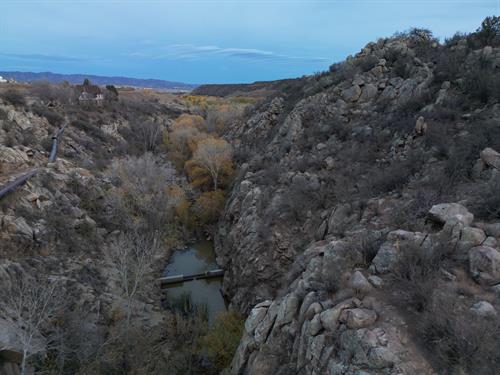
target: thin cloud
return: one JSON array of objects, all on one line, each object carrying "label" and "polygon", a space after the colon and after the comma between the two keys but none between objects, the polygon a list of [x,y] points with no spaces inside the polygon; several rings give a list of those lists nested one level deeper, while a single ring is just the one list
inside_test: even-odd
[{"label": "thin cloud", "polygon": [[329,59],[320,57],[316,57],[294,56],[274,53],[274,52],[257,49],[241,48],[225,48],[213,45],[174,44],[163,48],[159,51],[149,52],[136,52],[129,54],[129,56],[136,57],[163,59],[163,58],[172,59],[176,59],[196,60],[213,57],[221,57],[234,58],[252,61],[283,62],[321,63],[329,61]]},{"label": "thin cloud", "polygon": [[5,53],[0,53],[0,56],[7,58],[19,60],[32,61],[39,61],[62,62],[77,62],[88,61],[88,59],[76,57],[64,56],[53,55],[37,54],[27,54]]}]

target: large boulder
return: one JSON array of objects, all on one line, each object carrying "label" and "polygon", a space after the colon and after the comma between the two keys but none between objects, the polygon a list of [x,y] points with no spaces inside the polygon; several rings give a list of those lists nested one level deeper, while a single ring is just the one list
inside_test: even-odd
[{"label": "large boulder", "polygon": [[496,284],[500,282],[500,252],[493,248],[486,246],[479,246],[472,249],[469,253],[469,265],[471,274],[481,283],[491,285]]},{"label": "large boulder", "polygon": [[375,311],[367,309],[360,308],[353,309],[347,310],[347,327],[351,329],[357,329],[369,326],[373,324],[377,319],[377,315]]},{"label": "large boulder", "polygon": [[480,316],[487,317],[495,316],[497,314],[495,308],[489,302],[485,301],[479,301],[472,306],[470,310]]},{"label": "large boulder", "polygon": [[354,85],[349,88],[342,91],[342,98],[347,102],[353,102],[357,101],[360,97],[362,93],[361,89],[358,85]]},{"label": "large boulder", "polygon": [[290,323],[293,319],[299,307],[299,300],[297,296],[293,293],[287,295],[281,303],[279,307],[275,324],[278,326],[282,326]]},{"label": "large boulder", "polygon": [[34,231],[32,227],[31,228],[23,217],[17,217],[6,215],[4,216],[0,216],[0,228],[9,233],[32,239]]},{"label": "large boulder", "polygon": [[351,204],[345,203],[336,206],[333,210],[328,220],[328,233],[337,235],[343,233],[347,227],[348,228],[356,222],[358,218],[358,214],[355,207]]},{"label": "large boulder", "polygon": [[490,223],[486,224],[482,224],[481,227],[485,232],[487,235],[495,237],[500,238],[500,223]]},{"label": "large boulder", "polygon": [[481,228],[471,227],[466,226],[457,220],[458,219],[453,218],[446,223],[444,227],[444,231],[449,234],[452,240],[455,244],[455,248],[458,258],[467,259],[468,251],[472,248],[478,246],[483,245],[487,237],[485,233]]},{"label": "large boulder", "polygon": [[330,309],[323,311],[320,315],[320,320],[324,328],[330,331],[335,331],[339,324],[339,320],[340,316],[344,310],[354,307],[353,300],[349,299],[338,304],[334,307]]},{"label": "large boulder", "polygon": [[381,246],[372,262],[370,269],[373,272],[382,274],[392,271],[399,260],[402,252],[406,249],[407,246],[417,246],[422,248],[422,251],[426,250],[427,251],[431,249],[432,243],[430,237],[423,233],[419,232],[411,232],[400,229],[398,230],[392,231],[387,235],[387,239]]},{"label": "large boulder", "polygon": [[429,211],[429,215],[430,219],[434,220],[444,225],[447,221],[454,219],[462,223],[467,226],[470,226],[474,218],[473,214],[468,211],[463,205],[456,203],[443,203],[432,206],[432,207]]},{"label": "large boulder", "polygon": [[3,146],[0,146],[0,162],[8,164],[19,164],[24,165],[29,162],[30,159],[26,151],[21,148],[21,146],[16,146],[15,148],[11,148]]},{"label": "large boulder", "polygon": [[482,160],[489,166],[494,168],[498,170],[500,170],[500,153],[491,148],[485,148],[480,154]]},{"label": "large boulder", "polygon": [[360,100],[363,101],[367,101],[371,100],[376,96],[378,92],[378,88],[373,84],[368,84],[363,87],[361,97],[360,95]]},{"label": "large boulder", "polygon": [[253,308],[250,313],[245,323],[245,331],[250,334],[252,334],[256,328],[264,318],[266,315],[268,307],[271,305],[272,301],[264,301]]},{"label": "large boulder", "polygon": [[349,287],[358,292],[364,293],[368,292],[372,289],[373,289],[372,285],[370,283],[360,271],[355,271],[353,275],[350,278],[348,283]]}]

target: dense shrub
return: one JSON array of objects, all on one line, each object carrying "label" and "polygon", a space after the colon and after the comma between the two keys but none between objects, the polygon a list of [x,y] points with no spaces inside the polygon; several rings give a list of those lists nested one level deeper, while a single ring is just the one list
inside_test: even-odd
[{"label": "dense shrub", "polygon": [[42,102],[47,103],[51,102],[56,101],[62,104],[69,104],[76,101],[76,92],[73,87],[67,83],[59,84],[61,85],[52,84],[47,81],[39,81],[31,83],[30,94],[39,98]]},{"label": "dense shrub", "polygon": [[480,316],[469,310],[468,306],[463,306],[458,299],[448,295],[435,295],[428,305],[426,310],[416,322],[417,333],[427,349],[430,355],[436,362],[438,373],[450,375],[465,370],[470,374],[491,375],[496,375],[500,364],[500,354],[497,349],[500,342],[500,323],[497,318],[490,319]]},{"label": "dense shrub", "polygon": [[221,370],[229,366],[239,344],[243,331],[245,319],[238,313],[234,311],[219,313],[213,325],[205,336],[201,337],[200,342],[202,351],[207,353],[208,357],[216,369]]},{"label": "dense shrub", "polygon": [[314,196],[311,191],[308,181],[304,178],[297,178],[291,184],[286,192],[280,196],[279,202],[279,211],[284,219],[285,218],[291,222],[300,222],[303,218],[307,210],[314,208],[317,203]]},{"label": "dense shrub", "polygon": [[434,101],[435,97],[435,93],[433,89],[430,88],[425,90],[419,94],[414,95],[406,101],[400,104],[398,108],[399,113],[407,117],[414,116],[422,109],[428,104]]},{"label": "dense shrub", "polygon": [[205,124],[206,122],[206,128],[208,132],[217,134],[221,134],[236,122],[242,118],[244,109],[247,106],[239,105],[223,105],[215,107],[208,107],[206,113]]},{"label": "dense shrub", "polygon": [[440,83],[446,81],[453,81],[459,78],[462,74],[464,70],[464,63],[466,56],[466,51],[461,50],[457,50],[453,51],[446,47],[443,47],[437,57],[436,66],[434,70],[435,80],[436,83]]},{"label": "dense shrub", "polygon": [[[391,211],[390,218],[388,223],[392,228],[403,229],[413,231],[424,231],[426,224],[427,214],[432,205],[439,203],[444,191],[449,191],[449,183],[447,179],[441,178],[443,172],[439,171],[436,174],[437,179],[433,174],[429,176],[428,183],[423,184],[419,181],[409,186],[411,196],[404,200],[398,201]],[[445,179],[445,183],[440,182]]]},{"label": "dense shrub", "polygon": [[220,216],[224,208],[225,200],[225,193],[221,190],[216,190],[202,193],[196,200],[195,207],[196,216],[199,222],[204,225],[216,223]]},{"label": "dense shrub", "polygon": [[482,23],[480,28],[478,28],[476,32],[471,34],[468,38],[470,44],[472,44],[474,48],[480,48],[486,46],[493,46],[495,47],[500,45],[500,16],[491,16],[485,18]]},{"label": "dense shrub", "polygon": [[45,117],[50,124],[57,127],[62,125],[64,121],[64,117],[59,114],[53,110],[43,105],[37,104],[38,105],[34,105],[31,109],[34,113],[41,117]]},{"label": "dense shrub", "polygon": [[408,43],[409,47],[415,51],[417,57],[424,61],[431,61],[436,49],[438,45],[438,39],[434,37],[431,31],[427,29],[419,28],[413,28],[405,32],[396,33],[394,37],[405,39]]},{"label": "dense shrub", "polygon": [[12,89],[8,89],[0,95],[1,98],[7,102],[15,106],[22,106],[26,104],[26,100],[23,94],[21,94],[18,90]]},{"label": "dense shrub", "polygon": [[42,147],[46,152],[50,152],[52,148],[53,144],[53,142],[52,137],[46,137],[42,139],[40,143]]},{"label": "dense shrub", "polygon": [[375,56],[370,54],[357,59],[356,60],[356,65],[360,68],[362,72],[365,72],[370,70],[376,66],[377,66],[379,59]]},{"label": "dense shrub", "polygon": [[432,299],[432,294],[435,288],[437,280],[439,276],[438,272],[443,265],[450,251],[449,245],[446,241],[431,249],[422,247],[417,243],[399,243],[401,255],[392,272],[393,284],[398,291],[397,304],[404,309],[421,313],[427,310]]},{"label": "dense shrub", "polygon": [[458,181],[463,180],[469,177],[473,166],[483,148],[490,147],[496,150],[500,149],[500,138],[496,136],[500,130],[500,123],[489,120],[485,121],[475,120],[469,128],[469,133],[452,141],[448,140],[443,143],[447,149],[446,152],[445,174],[449,179],[450,183],[454,183]]},{"label": "dense shrub", "polygon": [[102,190],[95,184],[88,182],[85,183],[81,177],[77,173],[72,173],[67,184],[72,193],[79,197],[79,207],[85,210],[88,215],[93,219],[102,227],[108,227],[109,225],[106,219],[105,212],[106,212],[104,195]]},{"label": "dense shrub", "polygon": [[[339,262],[336,258],[329,257],[325,258],[321,274],[321,278],[324,290],[328,293],[333,294],[337,293],[345,287],[347,283],[347,278],[346,269],[349,269],[350,264],[346,264],[349,260],[346,262]],[[352,249],[348,249],[353,253]]]},{"label": "dense shrub", "polygon": [[5,138],[4,143],[6,147],[13,147],[17,145],[18,143],[18,141],[14,133],[12,132],[8,133],[7,133]]},{"label": "dense shrub", "polygon": [[367,268],[371,263],[377,254],[381,246],[385,240],[385,236],[381,233],[365,232],[358,241],[358,248],[361,253],[362,257],[363,266]]},{"label": "dense shrub", "polygon": [[161,124],[152,121],[141,119],[139,119],[131,122],[130,127],[120,127],[119,132],[126,141],[127,143],[127,148],[126,153],[130,155],[141,155],[147,152],[156,152],[161,144],[162,140],[163,128]]},{"label": "dense shrub", "polygon": [[[413,67],[412,60],[409,56],[400,56],[396,58],[393,63],[393,69],[392,71],[395,75],[404,79],[407,79],[411,77],[414,69]],[[391,55],[390,59],[394,59]]]},{"label": "dense shrub", "polygon": [[498,176],[478,186],[472,193],[472,209],[475,215],[481,218],[500,219],[500,176]]},{"label": "dense shrub", "polygon": [[337,84],[343,81],[351,81],[358,72],[358,68],[350,62],[344,62],[342,63],[338,63],[331,65],[329,69],[332,74],[333,84]]},{"label": "dense shrub", "polygon": [[105,174],[112,180],[114,188],[110,190],[106,196],[110,223],[123,230],[130,229],[146,232],[165,232],[174,217],[173,209],[178,202],[178,197],[167,195],[168,187],[174,184],[175,172],[170,166],[163,163],[151,154],[145,154],[140,157],[129,157],[125,159],[115,160],[109,167]]},{"label": "dense shrub", "polygon": [[76,219],[73,215],[73,206],[66,200],[62,198],[57,198],[51,206],[44,208],[44,217],[46,221],[47,232],[51,240],[54,241],[57,250],[66,253],[72,253],[80,251],[91,251],[96,248],[97,244],[96,230],[88,221]]},{"label": "dense shrub", "polygon": [[386,193],[395,190],[400,190],[407,184],[412,173],[408,166],[410,165],[405,161],[396,161],[386,167],[373,168],[369,182],[374,193]]},{"label": "dense shrub", "polygon": [[482,103],[486,103],[490,101],[499,100],[500,98],[500,74],[490,67],[485,62],[474,65],[467,73],[464,80],[464,90],[472,99],[477,100]]},{"label": "dense shrub", "polygon": [[22,137],[21,144],[25,146],[35,145],[38,141],[37,137],[34,134],[34,133],[28,130],[22,133]]}]

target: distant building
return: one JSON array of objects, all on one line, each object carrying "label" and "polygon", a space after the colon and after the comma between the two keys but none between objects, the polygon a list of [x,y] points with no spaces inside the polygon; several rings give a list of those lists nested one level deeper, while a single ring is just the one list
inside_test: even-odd
[{"label": "distant building", "polygon": [[78,98],[80,102],[94,102],[101,103],[104,99],[104,94],[100,88],[100,87],[96,85],[92,85],[89,80],[85,80],[83,85],[77,85],[76,88],[79,94]]},{"label": "distant building", "polygon": [[7,83],[8,82],[7,79],[6,79],[1,76],[0,77],[0,83]]}]

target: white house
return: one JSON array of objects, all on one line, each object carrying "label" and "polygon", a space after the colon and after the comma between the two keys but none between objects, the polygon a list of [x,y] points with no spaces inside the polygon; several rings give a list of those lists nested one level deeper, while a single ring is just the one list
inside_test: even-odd
[{"label": "white house", "polygon": [[8,81],[1,76],[0,77],[0,83],[7,83]]}]

